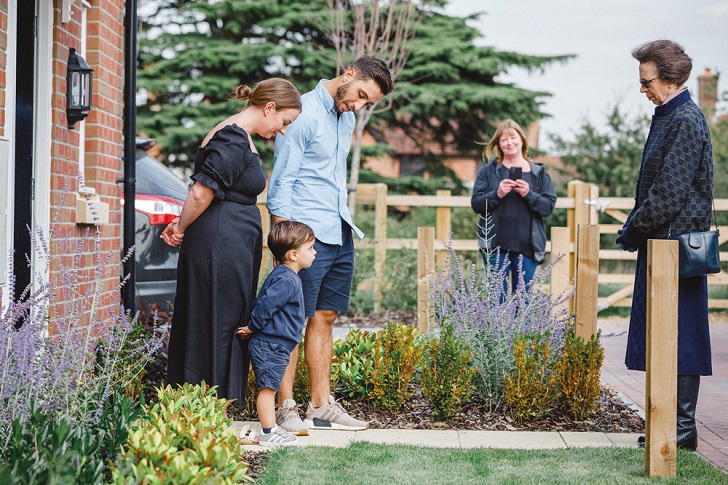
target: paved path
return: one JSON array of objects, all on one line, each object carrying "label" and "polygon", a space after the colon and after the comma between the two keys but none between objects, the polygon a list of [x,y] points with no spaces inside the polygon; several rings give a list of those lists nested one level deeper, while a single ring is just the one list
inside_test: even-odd
[{"label": "paved path", "polygon": [[[345,447],[351,443],[364,441],[373,443],[418,445],[430,447],[455,448],[467,449],[473,448],[528,449],[560,449],[580,447],[637,447],[636,440],[639,434],[623,433],[580,432],[546,432],[500,431],[449,430],[370,429],[363,431],[337,431],[311,430],[309,436],[298,437],[300,446],[318,446]],[[246,425],[257,431],[259,430],[259,422],[236,422],[232,426],[237,432]],[[262,451],[263,447],[255,445],[245,445],[245,449]]]},{"label": "paved path", "polygon": [[[701,385],[696,414],[699,436],[698,453],[722,469],[728,471],[728,322],[720,321],[716,318],[711,318],[711,334],[713,369],[713,376],[701,378]],[[605,358],[602,370],[602,380],[608,385],[621,392],[627,401],[633,403],[644,411],[645,405],[645,372],[627,370],[624,361],[628,324],[628,319],[606,319],[598,321],[598,326],[602,331],[601,343],[605,350]],[[614,333],[619,336],[607,336]]]}]

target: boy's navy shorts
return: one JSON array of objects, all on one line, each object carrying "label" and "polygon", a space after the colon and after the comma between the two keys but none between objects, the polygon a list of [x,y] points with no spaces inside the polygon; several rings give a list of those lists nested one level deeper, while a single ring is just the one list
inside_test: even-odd
[{"label": "boy's navy shorts", "polygon": [[282,345],[274,343],[258,338],[254,335],[249,338],[249,353],[258,388],[268,388],[278,391],[290,359],[290,351]]},{"label": "boy's navy shorts", "polygon": [[310,268],[301,269],[299,273],[302,283],[306,317],[313,317],[316,310],[331,310],[344,313],[348,311],[352,280],[354,268],[354,246],[351,226],[342,221],[342,245],[324,243],[316,238],[314,248],[317,252],[314,262]]}]

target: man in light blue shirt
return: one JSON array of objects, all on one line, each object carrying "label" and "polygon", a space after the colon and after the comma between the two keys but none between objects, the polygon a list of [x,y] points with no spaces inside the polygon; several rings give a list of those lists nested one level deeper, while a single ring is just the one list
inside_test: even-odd
[{"label": "man in light blue shirt", "polygon": [[315,89],[302,96],[303,112],[287,129],[286,134],[276,136],[274,168],[269,182],[267,207],[275,223],[287,219],[302,222],[312,227],[316,236],[315,248],[317,257],[312,266],[298,273],[302,280],[306,314],[305,351],[311,386],[311,396],[304,422],[299,417],[297,404],[292,399],[298,348],[292,352],[289,365],[278,393],[279,408],[276,414],[277,424],[289,432],[301,435],[308,434],[308,428],[354,430],[365,429],[369,423],[352,418],[334,401],[330,388],[330,372],[333,354],[332,328],[338,312],[347,312],[354,264],[353,229],[360,238],[364,235],[353,223],[347,204],[346,163],[356,122],[354,111],[370,106],[392,91],[393,83],[388,68],[381,60],[366,56],[358,59],[342,75],[330,80],[321,80]]}]

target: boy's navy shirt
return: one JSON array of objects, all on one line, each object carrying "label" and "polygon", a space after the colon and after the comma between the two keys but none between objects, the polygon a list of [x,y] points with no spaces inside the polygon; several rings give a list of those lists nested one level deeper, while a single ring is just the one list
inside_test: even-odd
[{"label": "boy's navy shirt", "polygon": [[305,319],[305,312],[301,280],[293,270],[284,264],[277,264],[266,279],[255,301],[248,327],[254,333],[254,337],[273,343],[279,344],[292,351],[299,342],[303,330]]}]

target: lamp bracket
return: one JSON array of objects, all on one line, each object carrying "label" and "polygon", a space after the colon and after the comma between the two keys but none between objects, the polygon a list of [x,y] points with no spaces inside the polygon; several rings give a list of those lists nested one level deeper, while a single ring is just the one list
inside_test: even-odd
[{"label": "lamp bracket", "polygon": [[61,0],[61,22],[66,23],[70,22],[72,14],[72,6],[75,0]]}]

